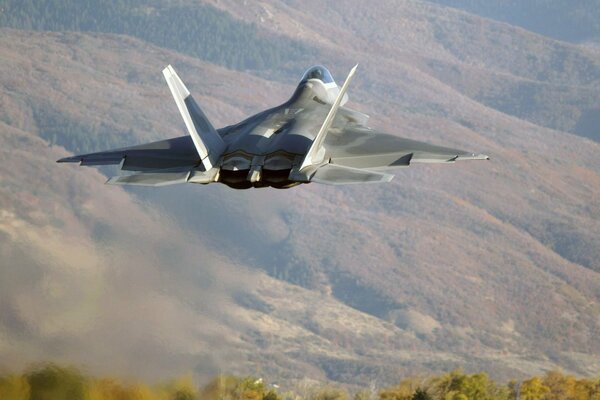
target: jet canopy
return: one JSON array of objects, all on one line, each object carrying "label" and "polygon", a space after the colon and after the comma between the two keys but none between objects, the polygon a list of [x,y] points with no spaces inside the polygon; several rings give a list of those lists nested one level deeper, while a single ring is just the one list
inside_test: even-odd
[{"label": "jet canopy", "polygon": [[317,65],[308,69],[304,74],[301,80],[301,84],[311,79],[317,79],[321,81],[325,84],[334,83],[334,80],[331,74],[327,68],[321,65]]}]

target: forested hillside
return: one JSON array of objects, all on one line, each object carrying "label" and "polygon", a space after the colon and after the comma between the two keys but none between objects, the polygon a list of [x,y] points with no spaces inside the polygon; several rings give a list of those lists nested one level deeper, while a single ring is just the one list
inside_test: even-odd
[{"label": "forested hillside", "polygon": [[189,5],[157,1],[127,0],[85,0],[81,1],[63,0],[0,0],[0,26],[31,30],[99,32],[124,34],[137,37],[160,46],[166,47],[218,64],[237,69],[255,69],[276,68],[291,60],[296,60],[312,50],[308,45],[282,36],[270,35],[266,36],[256,26],[233,19],[230,15],[209,5],[197,4]]},{"label": "forested hillside", "polygon": [[519,0],[428,0],[432,2],[457,8],[489,18],[507,22],[546,36],[568,41],[577,42],[593,39],[600,39],[600,4],[595,0],[529,0],[525,1]]}]

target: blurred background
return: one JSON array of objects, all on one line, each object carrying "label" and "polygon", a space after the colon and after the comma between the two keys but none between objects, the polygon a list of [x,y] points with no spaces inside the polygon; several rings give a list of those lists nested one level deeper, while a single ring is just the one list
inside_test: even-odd
[{"label": "blurred background", "polygon": [[[583,377],[600,374],[600,20],[598,1],[404,0],[355,1],[127,0],[0,0],[0,370],[17,371],[43,361],[77,366],[93,374],[123,376],[152,382],[186,374],[199,383],[221,373],[265,377],[282,385],[303,382],[329,382],[356,387],[393,385],[404,375],[441,374],[459,367],[470,373],[482,371],[503,382],[557,369]],[[133,189],[104,185],[108,171],[54,163],[60,157],[184,135],[184,127],[160,70],[172,63],[214,125],[225,126],[288,99],[305,69],[316,63],[327,65],[340,84],[353,64],[361,64],[349,91],[351,107],[371,115],[370,126],[401,136],[491,155],[492,161],[442,167],[421,165],[399,170],[391,184],[363,187],[302,186],[282,191],[267,189],[236,191],[220,185]]]}]

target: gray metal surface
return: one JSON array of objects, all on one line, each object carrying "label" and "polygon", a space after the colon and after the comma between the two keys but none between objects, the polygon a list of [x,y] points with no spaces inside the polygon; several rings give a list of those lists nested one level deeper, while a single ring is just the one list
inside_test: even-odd
[{"label": "gray metal surface", "polygon": [[[57,162],[77,162],[85,166],[120,164],[122,171],[136,171],[134,175],[123,175],[109,179],[108,183],[159,186],[177,183],[206,183],[220,182],[234,188],[268,187],[287,188],[302,183],[314,182],[332,184],[387,182],[393,176],[372,171],[383,168],[406,167],[414,163],[445,163],[473,159],[488,159],[487,156],[407,139],[372,130],[366,126],[369,116],[344,107],[348,97],[337,85],[326,68],[319,66],[313,67],[307,71],[290,99],[282,104],[252,116],[236,124],[215,130],[172,67],[168,66],[163,72],[190,135],[120,149],[63,158]],[[332,110],[334,103],[340,107]]]}]

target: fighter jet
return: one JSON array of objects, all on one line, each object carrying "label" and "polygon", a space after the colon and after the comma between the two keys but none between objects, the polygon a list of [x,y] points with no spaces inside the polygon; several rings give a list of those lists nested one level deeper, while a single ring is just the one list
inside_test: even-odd
[{"label": "fighter jet", "polygon": [[206,184],[219,182],[235,189],[270,187],[277,188],[290,188],[300,184],[314,182],[334,185],[388,182],[394,177],[387,170],[419,163],[451,163],[464,160],[488,160],[489,156],[429,144],[376,131],[366,126],[369,116],[344,106],[348,100],[346,92],[357,67],[352,68],[341,88],[336,83],[327,68],[319,65],[308,68],[290,99],[282,104],[254,115],[236,124],[217,129],[211,124],[171,65],[162,71],[187,129],[187,135],[151,143],[102,152],[74,156],[61,159],[57,162],[77,162],[84,166],[118,164],[123,174],[108,179],[107,184],[158,186],[186,183]]}]

